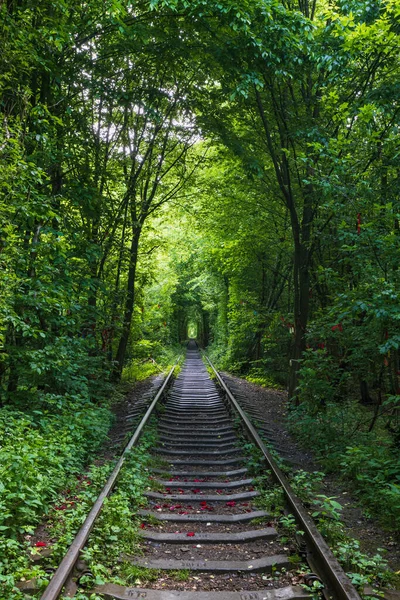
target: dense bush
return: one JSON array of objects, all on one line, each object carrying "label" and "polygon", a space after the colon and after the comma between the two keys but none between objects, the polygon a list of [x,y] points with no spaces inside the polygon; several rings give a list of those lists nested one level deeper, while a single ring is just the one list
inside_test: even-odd
[{"label": "dense bush", "polygon": [[73,401],[68,402],[68,397],[63,397],[63,408],[50,411],[34,411],[34,414],[25,414],[5,406],[0,412],[0,581],[4,583],[12,579],[11,572],[16,569],[16,565],[24,562],[23,546],[26,534],[33,533],[35,527],[44,514],[48,512],[51,504],[57,497],[57,493],[67,482],[71,475],[80,471],[87,460],[102,443],[110,426],[111,414],[107,408],[99,408],[74,396]]},{"label": "dense bush", "polygon": [[0,506],[1,532],[13,537],[30,530],[47,509],[49,501],[55,498],[60,488],[71,474],[79,471],[89,456],[97,449],[104,439],[110,424],[110,414],[107,409],[74,404],[73,410],[67,410],[55,415],[48,414],[36,415],[36,419],[6,408],[0,412],[0,437],[3,441],[0,450],[1,477]]}]

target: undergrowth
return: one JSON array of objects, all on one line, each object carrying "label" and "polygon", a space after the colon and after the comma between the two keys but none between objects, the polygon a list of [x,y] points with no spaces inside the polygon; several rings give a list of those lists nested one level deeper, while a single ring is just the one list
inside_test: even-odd
[{"label": "undergrowth", "polygon": [[[113,418],[109,409],[82,398],[79,402],[76,396],[69,402],[66,394],[57,411],[35,406],[29,414],[8,406],[0,409],[0,600],[19,600],[25,596],[15,587],[16,582],[35,578],[39,587],[45,586],[49,578],[40,560],[32,563],[31,556],[44,550],[40,544],[49,545],[47,539],[39,541],[39,547],[35,547],[36,539],[35,530],[39,523],[47,523],[46,529],[57,541],[51,544],[52,558],[46,560],[47,567],[52,567],[61,558],[92,505],[105,481],[112,466],[111,462],[100,466],[92,466],[84,476],[85,467],[96,454],[106,437]],[[146,449],[152,442],[145,439],[152,434],[150,429],[143,438],[140,449],[136,449],[126,464],[130,466],[129,473],[120,479],[118,486],[118,491],[107,500],[99,522],[103,525],[104,538],[100,539],[100,534],[95,537],[94,545],[89,545],[87,558],[93,566],[96,577],[101,574],[104,564],[97,560],[99,553],[103,556],[105,545],[112,555],[115,540],[124,544],[136,538],[137,524],[130,520],[132,512],[127,503],[128,489],[130,498],[139,503],[147,475],[140,475],[139,471],[148,459]],[[110,405],[122,394],[123,384],[111,393]],[[107,526],[107,521],[109,513],[114,515]]]},{"label": "undergrowth", "polygon": [[0,412],[0,504],[0,584],[2,588],[0,599],[9,600],[14,597],[19,597],[19,592],[13,591],[15,579],[19,571],[27,566],[27,551],[30,546],[30,537],[39,521],[49,512],[51,504],[56,501],[59,490],[67,485],[76,472],[80,472],[85,464],[100,446],[106,435],[111,421],[111,414],[109,410],[83,401],[79,404],[75,396],[73,406],[64,400],[63,408],[55,412],[43,409],[29,414],[23,413],[10,407],[4,407]]},{"label": "undergrowth", "polygon": [[[148,469],[151,459],[149,449],[154,446],[156,438],[154,423],[151,423],[142,436],[140,444],[129,453],[113,492],[104,502],[103,508],[88,541],[81,555],[87,566],[87,571],[80,581],[80,590],[76,598],[83,600],[97,597],[90,592],[95,586],[106,582],[117,583],[123,585],[137,585],[143,578],[143,573],[135,572],[129,560],[130,556],[141,554],[140,537],[141,521],[135,514],[139,508],[145,505],[144,491],[150,488],[152,483]],[[26,550],[31,554],[40,554],[44,547],[51,547],[51,555],[37,563],[30,563],[25,555],[24,560],[13,564],[14,569],[6,595],[0,596],[2,600],[21,600],[25,597],[16,588],[12,589],[11,584],[16,580],[22,581],[36,578],[40,593],[32,597],[39,597],[49,580],[49,571],[57,567],[93,505],[114,466],[114,460],[99,466],[93,465],[86,475],[71,478],[63,492],[59,494],[48,516],[42,531],[44,541],[39,542],[40,548],[26,544]],[[121,562],[121,555],[126,558]]]},{"label": "undergrowth", "polygon": [[354,402],[343,402],[339,403],[327,403],[325,407],[316,411],[309,405],[305,403],[291,411],[289,417],[290,427],[300,442],[315,453],[317,459],[326,470],[340,474],[352,488],[365,508],[367,516],[376,516],[387,529],[396,531],[400,530],[400,458],[398,449],[393,446],[393,442],[387,432],[382,427],[370,432],[365,429],[370,417],[365,408]]},{"label": "undergrowth", "polygon": [[[176,362],[183,351],[180,346],[161,346],[158,342],[145,340],[141,340],[135,344],[135,354],[130,360],[124,368],[122,374],[122,383],[126,382],[131,383],[135,381],[141,381],[153,375],[169,371]],[[175,375],[179,374],[176,370]]]},{"label": "undergrowth", "polygon": [[150,488],[152,483],[149,477],[149,467],[152,458],[148,450],[154,446],[156,439],[156,435],[154,425],[144,433],[139,446],[133,449],[128,458],[112,495],[108,498],[82,555],[88,565],[93,577],[82,583],[86,589],[98,584],[109,582],[124,585],[139,585],[140,575],[134,573],[129,558],[141,554],[140,543],[141,518],[136,516],[137,511],[146,504],[145,491]]},{"label": "undergrowth", "polygon": [[[344,524],[341,519],[341,513],[342,507],[335,497],[330,497],[317,493],[325,473],[317,472],[311,473],[300,470],[291,475],[290,482],[295,493],[302,501],[313,518],[319,530],[326,540],[354,585],[362,592],[365,586],[372,586],[375,590],[393,583],[395,577],[393,572],[389,570],[387,562],[380,551],[371,556],[361,552],[359,541],[349,537],[346,533]],[[268,478],[258,477],[257,486],[261,493],[257,501],[258,508],[266,511],[277,519],[281,542],[286,543],[296,535],[300,540],[303,534],[294,516],[285,512],[285,505],[283,492],[279,485],[272,485]]]},{"label": "undergrowth", "polygon": [[[325,477],[324,472],[316,472],[310,473],[299,469],[293,473],[271,446],[266,439],[262,436],[277,465],[288,474],[294,492],[303,503],[314,520],[319,530],[328,543],[352,582],[361,592],[365,586],[371,586],[376,589],[395,583],[396,576],[389,568],[381,550],[371,556],[361,552],[359,541],[349,537],[346,532],[341,516],[342,507],[335,497],[330,497],[319,493],[321,483]],[[284,494],[281,486],[271,481],[271,473],[266,467],[261,451],[253,444],[243,440],[243,447],[251,472],[255,477],[255,485],[261,495],[255,500],[258,507],[277,519],[281,543],[289,543],[296,534],[298,541],[304,535],[294,517],[286,512]],[[294,563],[301,561],[300,557],[295,554],[289,559]]]}]

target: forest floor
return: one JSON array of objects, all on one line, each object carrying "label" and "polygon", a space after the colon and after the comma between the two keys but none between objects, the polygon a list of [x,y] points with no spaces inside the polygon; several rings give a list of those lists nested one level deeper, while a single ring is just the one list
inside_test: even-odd
[{"label": "forest floor", "polygon": [[[400,570],[400,533],[385,531],[376,520],[368,518],[364,515],[359,503],[348,484],[335,474],[327,474],[322,483],[321,494],[335,498],[343,507],[341,515],[347,534],[351,537],[360,541],[360,547],[366,554],[374,554],[380,549],[386,551],[383,555],[394,572]],[[239,391],[241,395],[245,395],[251,404],[259,409],[264,418],[273,426],[280,439],[281,445],[288,446],[284,457],[287,462],[292,463],[295,470],[300,463],[302,469],[309,472],[325,470],[318,463],[313,454],[300,446],[290,433],[287,423],[287,393],[279,390],[264,388],[224,372],[224,378],[228,385],[230,380]]]}]

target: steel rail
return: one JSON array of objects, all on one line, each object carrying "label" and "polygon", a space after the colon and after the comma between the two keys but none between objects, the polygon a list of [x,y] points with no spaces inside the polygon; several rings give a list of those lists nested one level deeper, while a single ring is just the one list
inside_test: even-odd
[{"label": "steel rail", "polygon": [[63,559],[58,567],[45,591],[41,597],[41,600],[57,600],[61,592],[63,587],[71,573],[88,538],[96,520],[100,513],[103,506],[104,500],[108,497],[114,486],[128,453],[137,443],[154,409],[165,390],[171,379],[175,369],[180,359],[170,370],[162,386],[148,408],[140,423],[125,448],[115,467],[86,518],[81,528],[78,532]]},{"label": "steel rail", "polygon": [[300,500],[295,494],[287,478],[278,466],[256,430],[210,360],[203,351],[205,357],[231,404],[240,416],[250,436],[261,451],[274,477],[283,489],[288,504],[303,531],[307,549],[311,556],[312,562],[316,564],[319,574],[335,594],[337,600],[361,600],[357,591],[347,576]]}]

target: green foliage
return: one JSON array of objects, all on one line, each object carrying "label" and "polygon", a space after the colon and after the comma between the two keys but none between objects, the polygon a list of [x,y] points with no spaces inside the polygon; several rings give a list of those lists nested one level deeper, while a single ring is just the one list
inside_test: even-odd
[{"label": "green foliage", "polygon": [[[263,455],[261,451],[254,443],[246,441],[246,439],[242,438],[240,446],[241,449],[247,457],[246,464],[250,474],[257,475],[265,464],[265,460]],[[242,434],[242,430],[240,430],[238,435]],[[242,427],[240,422],[238,419],[238,424]]]},{"label": "green foliage", "polygon": [[[394,582],[394,574],[389,570],[387,562],[379,552],[374,555],[361,552],[359,542],[347,536],[345,526],[341,519],[341,504],[334,498],[318,493],[325,474],[321,472],[310,473],[300,470],[294,472],[291,476],[290,481],[295,492],[305,505],[310,508],[312,516],[321,532],[330,545],[343,567],[348,573],[355,586],[361,589],[366,585],[371,585],[379,588]],[[293,530],[297,528],[292,516],[288,515],[280,518],[280,524],[287,530]]]},{"label": "green foliage", "polygon": [[386,561],[379,552],[372,556],[368,556],[360,551],[359,542],[356,540],[347,540],[344,542],[338,543],[334,550],[337,557],[343,566],[354,585],[360,588],[367,585],[372,585],[384,587],[393,580]]},{"label": "green foliage", "polygon": [[282,488],[278,485],[270,485],[266,488],[263,487],[260,491],[260,496],[256,500],[257,505],[260,510],[264,510],[268,513],[274,516],[281,516],[282,512],[284,509],[284,496]]},{"label": "green foliage", "polygon": [[285,538],[284,536],[283,542],[287,541],[287,536],[290,538],[294,536],[295,534],[299,534],[298,527],[295,519],[293,515],[288,514],[280,517],[279,523],[282,528]]},{"label": "green foliage", "polygon": [[272,389],[280,389],[280,387],[272,378],[265,374],[265,370],[259,369],[253,367],[250,371],[248,375],[245,376],[246,380],[257,385]]},{"label": "green foliage", "polygon": [[[134,516],[140,508],[146,504],[146,499],[143,495],[144,491],[151,488],[148,466],[153,463],[149,450],[156,442],[154,425],[152,424],[142,436],[140,444],[129,453],[115,488],[109,498],[104,502],[104,506],[83,554],[96,583],[110,581],[124,585],[141,584],[157,575],[157,571],[138,569],[127,560],[120,562],[121,556],[133,556],[141,553],[139,532],[140,518]],[[64,553],[83,520],[83,515],[87,514],[95,497],[94,492],[99,489],[99,484],[103,485],[112,466],[108,464],[102,467],[93,467],[88,474],[90,485],[78,490],[78,500],[71,510],[54,516],[50,535],[58,539],[53,548],[52,561]],[[84,587],[93,583],[93,578],[81,582]]]},{"label": "green foliage", "polygon": [[55,499],[58,490],[72,474],[78,472],[86,461],[99,447],[105,437],[110,424],[110,413],[106,410],[83,405],[79,407],[73,402],[74,412],[70,412],[69,406],[64,413],[53,416],[48,414],[36,415],[37,422],[17,412],[4,408],[0,416],[1,435],[3,442],[0,452],[2,476],[1,495],[1,531],[11,537],[15,537],[26,532],[31,532],[34,525],[42,514],[47,511],[49,502]]},{"label": "green foliage", "polygon": [[156,569],[150,569],[136,565],[127,563],[123,567],[123,574],[127,581],[130,585],[141,586],[145,586],[149,582],[153,582],[158,580],[160,576],[160,572]]},{"label": "green foliage", "polygon": [[[140,553],[139,519],[132,517],[145,502],[143,493],[150,485],[148,466],[152,458],[148,451],[155,444],[155,430],[152,424],[143,435],[140,445],[132,450],[126,460],[122,473],[112,494],[105,500],[103,509],[83,554],[83,558],[87,561],[91,575],[83,577],[80,582],[81,586],[82,598],[87,598],[82,590],[107,581],[128,585],[133,583],[132,567],[129,562],[120,562],[121,554],[128,554]],[[25,513],[24,518],[30,523],[24,527],[24,533],[33,532],[34,526],[42,515],[43,509],[47,511],[46,530],[48,537],[52,539],[52,552],[45,562],[41,561],[39,566],[28,562],[29,555],[36,550],[27,543],[11,538],[1,537],[2,558],[0,564],[0,575],[3,588],[16,600],[23,597],[13,588],[15,580],[37,578],[39,586],[44,587],[48,581],[50,570],[58,565],[90,510],[112,469],[114,464],[108,462],[101,466],[92,466],[85,475],[73,475],[69,472],[63,472],[62,463],[58,464],[58,477],[64,485],[62,493],[56,489],[55,470],[52,464],[48,465],[48,484],[50,488],[54,480],[54,489],[50,489],[48,493],[51,497],[52,506],[50,510],[46,509],[46,503],[38,508],[39,512],[35,518]],[[38,490],[32,489],[30,493],[40,497]],[[111,567],[115,568],[115,573],[110,571]]]},{"label": "green foliage", "polygon": [[[371,556],[361,552],[359,542],[347,536],[345,530],[345,526],[341,519],[341,505],[334,498],[318,493],[325,474],[321,472],[309,473],[299,469],[290,475],[290,482],[294,491],[306,506],[310,508],[313,519],[335,554],[355,585],[360,588],[368,584],[377,587],[385,586],[393,581],[393,574],[388,568],[387,562],[379,553]],[[255,485],[260,494],[256,501],[260,508],[279,518],[278,523],[278,530],[284,544],[289,539],[293,539],[294,534],[300,536],[304,534],[299,527],[293,515],[285,512],[285,501],[282,489],[279,485],[271,485],[270,478],[258,478]],[[294,563],[299,559],[294,555]]]},{"label": "green foliage", "polygon": [[304,502],[309,502],[311,497],[315,497],[325,476],[324,472],[319,472],[315,471],[311,473],[300,469],[290,475],[290,483],[296,495]]},{"label": "green foliage", "polygon": [[327,497],[326,495],[318,494],[312,501],[312,507],[313,511],[311,514],[316,521],[321,534],[327,539],[329,539],[331,544],[341,541],[345,538],[342,522],[340,522],[342,506],[335,499],[335,497]]},{"label": "green foliage", "polygon": [[382,522],[389,528],[397,529],[400,525],[400,463],[397,453],[393,453],[383,444],[377,440],[375,446],[369,443],[355,447],[346,447],[340,465],[344,477],[348,477],[355,482],[355,488],[371,513],[378,514]]},{"label": "green foliage", "polygon": [[[103,441],[110,425],[111,415],[107,409],[96,407],[84,402],[78,403],[74,397],[68,405],[64,404],[62,409],[55,414],[49,411],[37,411],[31,416],[5,407],[0,413],[0,436],[2,443],[0,450],[1,477],[0,494],[0,580],[10,593],[15,579],[22,577],[37,576],[36,572],[30,573],[27,563],[28,553],[24,551],[29,544],[25,541],[27,534],[32,534],[36,526],[45,514],[49,514],[50,506],[57,500],[60,488],[66,487],[77,472],[81,471],[87,460],[92,457]],[[46,581],[46,575],[39,569],[38,578]]]},{"label": "green foliage", "polygon": [[140,358],[132,358],[123,370],[122,375],[122,382],[127,382],[140,381],[158,373],[168,371],[177,361],[182,354],[182,348],[176,345],[164,347],[158,342],[151,342],[150,340],[142,339],[135,346],[134,354],[140,356]]},{"label": "green foliage", "polygon": [[341,403],[327,403],[322,410],[318,405],[304,404],[292,411],[289,416],[291,427],[301,441],[316,452],[319,460],[326,468],[340,473],[352,487],[370,513],[377,515],[385,526],[396,530],[400,523],[399,486],[399,459],[397,450],[391,446],[390,435],[383,429],[367,432],[370,416],[368,410],[353,402],[343,402]]}]

